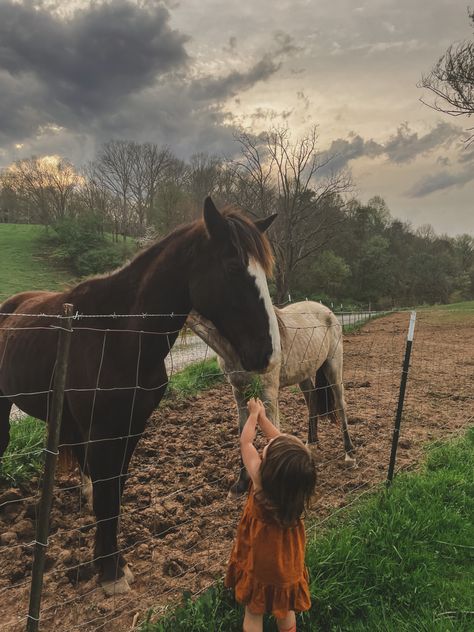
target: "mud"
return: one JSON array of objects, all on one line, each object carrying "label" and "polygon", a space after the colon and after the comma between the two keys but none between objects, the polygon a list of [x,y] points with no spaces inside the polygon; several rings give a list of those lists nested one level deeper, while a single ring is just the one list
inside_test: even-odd
[{"label": "mud", "polygon": [[[242,502],[227,499],[227,493],[238,469],[237,419],[230,388],[226,383],[185,401],[168,402],[155,412],[132,460],[130,479],[125,490],[120,530],[120,545],[137,579],[127,595],[105,598],[89,560],[93,558],[94,519],[81,497],[77,472],[59,477],[51,520],[51,533],[47,552],[41,630],[126,631],[152,607],[159,608],[177,601],[183,591],[201,592],[224,572]],[[320,422],[320,447],[317,451],[319,484],[309,524],[314,528],[332,514],[382,482],[386,476],[409,315],[404,312],[369,322],[360,333],[345,336],[345,384],[351,435],[356,446],[358,468],[346,469],[340,427]],[[396,469],[417,468],[427,442],[459,433],[473,418],[474,388],[474,324],[457,325],[436,323],[420,315],[418,319]],[[0,489],[0,630],[19,631],[25,629],[31,566],[38,480],[21,489]],[[306,440],[307,426],[304,399],[292,386],[281,393],[280,404],[283,427]]]}]

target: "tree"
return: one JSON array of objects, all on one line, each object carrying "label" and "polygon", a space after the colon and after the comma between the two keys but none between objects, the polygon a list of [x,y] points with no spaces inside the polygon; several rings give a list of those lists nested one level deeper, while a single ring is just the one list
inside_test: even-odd
[{"label": "tree", "polygon": [[108,190],[116,201],[117,206],[113,212],[113,220],[115,228],[115,234],[121,233],[125,235],[131,233],[135,227],[137,233],[143,233],[146,227],[147,222],[154,208],[159,187],[172,161],[171,151],[166,147],[161,149],[152,143],[140,144],[132,141],[114,140],[103,145],[96,159],[89,168],[89,175],[97,190]]},{"label": "tree", "polygon": [[276,257],[276,303],[284,302],[287,297],[292,278],[296,270],[309,256],[323,248],[331,239],[344,216],[341,210],[345,204],[341,196],[352,187],[350,175],[344,170],[331,169],[331,164],[335,158],[317,150],[318,141],[317,128],[313,127],[305,136],[293,142],[288,128],[275,128],[256,137],[246,133],[240,134],[236,139],[240,145],[241,156],[231,162],[235,180],[234,195],[238,204],[254,216],[265,216],[277,211],[278,217],[271,235]]},{"label": "tree", "polygon": [[[474,112],[474,42],[466,41],[450,46],[428,75],[423,75],[418,87],[427,88],[435,95],[434,103],[427,103],[422,99],[423,103],[436,110],[452,116],[465,116],[470,117]],[[467,13],[474,26],[474,10]],[[469,140],[474,140],[474,133]]]},{"label": "tree", "polygon": [[2,177],[4,186],[24,204],[29,207],[33,220],[45,224],[53,223],[75,213],[74,204],[74,196],[78,189],[80,182],[80,177],[71,163],[58,156],[45,156],[40,158],[34,157],[17,161],[5,170]]}]

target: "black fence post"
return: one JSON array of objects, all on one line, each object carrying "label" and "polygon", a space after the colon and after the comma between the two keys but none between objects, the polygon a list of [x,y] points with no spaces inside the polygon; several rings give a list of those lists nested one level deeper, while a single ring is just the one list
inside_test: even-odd
[{"label": "black fence post", "polygon": [[416,315],[416,311],[412,311],[411,314],[406,344],[405,354],[402,371],[397,409],[393,434],[391,452],[387,478],[387,487],[392,483],[393,479],[401,422],[403,411],[404,401],[409,368],[410,357],[414,334]]},{"label": "black fence post", "polygon": [[60,321],[59,335],[54,373],[54,380],[51,407],[51,413],[48,423],[47,444],[45,450],[45,463],[38,519],[36,529],[36,541],[31,583],[29,609],[27,620],[27,632],[37,632],[39,625],[46,548],[48,543],[50,513],[52,502],[56,466],[65,387],[71,338],[73,305],[69,304],[63,304],[63,317]]}]

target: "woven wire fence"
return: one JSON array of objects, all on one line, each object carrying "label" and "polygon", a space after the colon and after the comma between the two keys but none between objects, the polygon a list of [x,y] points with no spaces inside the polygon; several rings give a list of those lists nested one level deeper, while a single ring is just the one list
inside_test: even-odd
[{"label": "woven wire fence", "polygon": [[[131,461],[120,514],[119,549],[130,564],[136,580],[128,594],[105,597],[94,567],[94,534],[97,522],[89,503],[86,487],[75,464],[57,472],[46,552],[40,621],[40,630],[131,630],[151,607],[157,618],[185,592],[196,597],[222,577],[243,501],[226,497],[229,489],[239,472],[238,430],[235,403],[229,385],[223,380],[204,391],[185,398],[176,394],[165,398],[150,420]],[[348,467],[345,459],[340,426],[319,421],[319,445],[315,449],[318,465],[318,488],[308,526],[309,534],[385,482],[409,319],[405,312],[374,320],[360,331],[344,336],[344,382],[349,430],[356,449],[357,467]],[[441,337],[439,329],[420,313],[418,318],[396,471],[414,468],[422,455],[422,442],[460,431],[472,418],[474,348],[461,327]],[[3,480],[0,495],[0,600],[3,614],[1,630],[24,630],[28,622],[28,606],[33,555],[37,543],[35,531],[42,478],[39,473],[11,489]],[[187,366],[193,364],[204,382],[218,371],[207,362],[215,353],[189,330],[180,336],[165,360],[170,380]],[[307,440],[308,415],[302,394],[296,384],[280,392],[279,405],[281,428]],[[44,457],[43,443],[19,453],[6,452],[3,462]],[[144,327],[137,331],[123,330],[122,335],[147,340],[146,321],[156,316],[142,315]],[[345,327],[368,317],[344,314],[339,316]],[[321,360],[305,352],[295,364]],[[286,361],[293,354],[290,331]],[[12,425],[24,423],[19,416],[12,420]],[[48,391],[52,389],[53,376],[48,376]],[[121,388],[140,389],[140,383]],[[303,332],[310,341],[315,332]],[[100,330],[105,343],[108,331]],[[94,388],[100,389],[100,374]]]}]

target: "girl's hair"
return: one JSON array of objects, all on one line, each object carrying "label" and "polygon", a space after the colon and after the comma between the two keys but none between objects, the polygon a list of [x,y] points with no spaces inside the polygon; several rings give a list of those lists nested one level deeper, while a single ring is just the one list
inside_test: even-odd
[{"label": "girl's hair", "polygon": [[297,437],[282,434],[273,439],[266,449],[266,453],[260,467],[261,490],[257,494],[258,500],[266,515],[275,519],[277,523],[286,528],[295,524],[308,506],[316,484],[316,471],[314,458],[311,453]]}]

